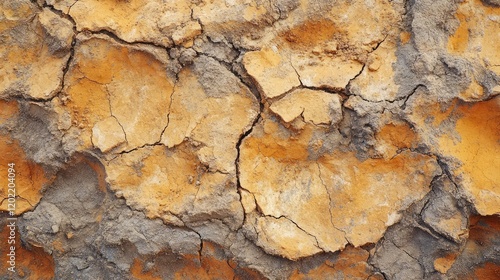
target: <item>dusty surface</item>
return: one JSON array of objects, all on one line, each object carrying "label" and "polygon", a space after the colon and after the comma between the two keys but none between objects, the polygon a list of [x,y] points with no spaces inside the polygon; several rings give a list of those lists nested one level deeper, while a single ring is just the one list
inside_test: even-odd
[{"label": "dusty surface", "polygon": [[[0,193],[1,279],[500,279],[500,107],[500,2],[495,0],[349,1],[310,0],[116,1],[78,0],[0,0]],[[9,163],[15,163],[16,207],[11,213],[9,204]],[[16,269],[9,272],[7,241],[15,233]],[[16,231],[10,231],[8,217],[17,217]]]}]

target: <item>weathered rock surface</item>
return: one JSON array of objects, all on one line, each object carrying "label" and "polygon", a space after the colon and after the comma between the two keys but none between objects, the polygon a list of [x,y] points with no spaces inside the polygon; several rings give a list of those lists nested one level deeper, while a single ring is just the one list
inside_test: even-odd
[{"label": "weathered rock surface", "polygon": [[[500,39],[500,4],[495,0],[422,0],[418,1],[322,0],[105,1],[93,0],[0,1],[0,228],[1,279],[496,279],[500,278],[500,171],[500,52],[496,44]],[[9,240],[15,240],[16,267],[13,273],[7,260]],[[16,196],[9,199],[8,185],[15,182]],[[15,163],[15,179],[9,179],[9,163]],[[8,218],[16,218],[17,227],[10,231]]]},{"label": "weathered rock surface", "polygon": [[182,29],[192,21],[191,16],[191,10],[188,2],[160,1],[111,1],[107,2],[92,0],[74,1],[60,0],[62,1],[52,0],[48,1],[48,4],[52,5],[57,9],[71,16],[75,21],[77,30],[106,31],[112,32],[122,39],[128,42],[149,42],[169,47],[172,43],[172,37],[183,36]]},{"label": "weathered rock surface", "polygon": [[2,62],[0,68],[0,96],[6,98],[13,96],[21,96],[36,99],[48,99],[54,96],[61,88],[64,69],[70,56],[70,49],[74,35],[71,22],[46,8],[42,9],[29,1],[1,1],[0,6],[1,15],[0,30],[0,55]]},{"label": "weathered rock surface", "polygon": [[483,215],[499,214],[500,210],[500,175],[497,171],[500,159],[497,155],[500,151],[500,129],[499,125],[500,117],[499,109],[500,105],[500,97],[495,97],[489,100],[473,104],[469,104],[456,100],[443,107],[436,105],[430,105],[428,101],[423,100],[412,102],[414,112],[410,115],[416,126],[429,143],[433,143],[433,150],[437,153],[450,157],[450,163],[454,168],[449,171],[459,181],[464,193],[474,205],[477,211]]},{"label": "weathered rock surface", "polygon": [[[491,75],[490,71],[500,76],[500,57],[497,48],[493,42],[499,39],[498,29],[500,28],[500,22],[498,18],[500,15],[500,11],[489,3],[485,1],[475,0],[477,1],[465,1],[460,3],[455,15],[459,21],[459,25],[455,32],[450,38],[448,42],[447,48],[450,53],[458,55],[468,60],[473,65],[483,66],[481,68],[476,66],[471,69],[472,75],[472,81],[470,86],[463,92],[459,96],[466,101],[480,100],[492,93],[493,84],[486,84],[482,81],[486,75]],[[484,20],[479,20],[479,18],[484,18]]]},{"label": "weathered rock surface", "polygon": [[61,101],[59,105],[68,110],[71,120],[70,125],[67,129],[69,133],[76,133],[80,141],[79,150],[91,149],[93,145],[105,152],[115,147],[117,151],[129,150],[148,144],[153,144],[159,141],[162,133],[168,123],[168,116],[175,80],[175,76],[164,70],[168,61],[168,54],[159,48],[149,46],[139,47],[131,47],[115,42],[111,39],[102,35],[89,37],[82,34],[76,38],[75,53],[66,77],[64,94],[60,97]]},{"label": "weathered rock surface", "polygon": [[398,96],[398,86],[394,81],[394,73],[393,64],[396,63],[396,59],[397,43],[395,42],[395,38],[390,37],[385,39],[375,50],[368,55],[367,61],[363,70],[350,84],[350,89],[352,93],[361,97],[365,100],[373,102],[390,101],[394,101]]},{"label": "weathered rock surface", "polygon": [[[285,217],[295,222],[282,227],[289,235],[297,235],[297,239],[305,233],[311,236],[307,239],[301,237],[303,243],[309,244],[309,249],[299,250],[291,258],[297,258],[311,255],[313,244],[317,246],[316,251],[333,252],[343,248],[348,242],[356,246],[373,243],[380,239],[387,227],[398,221],[400,212],[412,203],[422,198],[429,190],[429,185],[434,176],[441,172],[434,158],[410,152],[403,152],[390,159],[370,159],[362,162],[358,160],[352,152],[340,151],[322,151],[327,140],[336,137],[335,133],[323,135],[312,126],[306,125],[302,132],[294,133],[270,119],[264,119],[261,125],[257,125],[249,136],[242,143],[240,160],[241,186],[255,196],[255,201],[262,215],[278,218]],[[271,240],[268,236],[259,233],[265,228],[280,227],[284,220],[257,218],[255,222],[247,220],[250,226],[255,228],[257,239]],[[276,250],[286,256],[290,256],[290,250],[280,251],[278,247],[297,243],[283,240],[266,244],[263,249]]]},{"label": "weathered rock surface", "polygon": [[[44,251],[44,248],[35,246],[31,246],[27,247],[19,246],[16,252],[18,260],[16,263],[17,274],[17,278],[49,280],[50,279],[54,279],[55,273],[53,257],[48,253]],[[8,215],[2,215],[1,229],[0,234],[3,240],[8,240],[10,233],[7,220]],[[4,256],[10,253],[8,250],[10,246],[0,246],[0,253]],[[5,261],[0,264],[0,268],[2,271],[8,271],[9,264]],[[15,240],[18,245],[21,241],[18,230]],[[5,279],[9,279],[6,276],[4,272],[2,277]]]}]

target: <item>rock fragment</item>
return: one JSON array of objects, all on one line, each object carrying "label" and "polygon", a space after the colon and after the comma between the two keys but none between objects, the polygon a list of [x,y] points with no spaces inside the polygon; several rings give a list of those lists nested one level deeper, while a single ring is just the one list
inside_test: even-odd
[{"label": "rock fragment", "polygon": [[318,125],[324,125],[337,124],[342,118],[341,104],[339,95],[335,94],[331,94],[324,91],[318,91],[306,89],[297,89],[287,95],[283,98],[273,103],[270,107],[271,110],[277,114],[286,122],[290,122],[301,115],[306,122]]},{"label": "rock fragment", "polygon": [[245,54],[243,62],[247,71],[258,83],[262,91],[266,97],[271,98],[277,97],[300,85],[300,81],[286,53],[282,53],[276,48],[268,48],[259,51],[249,52]]}]

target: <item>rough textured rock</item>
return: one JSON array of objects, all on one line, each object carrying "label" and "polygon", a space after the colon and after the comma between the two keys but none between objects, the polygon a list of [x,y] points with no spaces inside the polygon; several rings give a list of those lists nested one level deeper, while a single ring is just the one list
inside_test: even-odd
[{"label": "rough textured rock", "polygon": [[[1,279],[500,279],[500,175],[500,52],[496,44],[500,39],[500,2],[495,0],[394,0],[215,0],[171,1],[28,0],[0,1],[0,228]],[[8,261],[13,244],[17,255],[15,270]],[[16,227],[8,227],[15,217]],[[9,185],[16,187],[15,197]]]},{"label": "rough textured rock", "polygon": [[467,196],[481,215],[490,215],[499,213],[500,197],[499,174],[496,170],[500,160],[497,155],[500,151],[499,141],[500,137],[500,129],[499,125],[500,115],[498,108],[500,107],[500,97],[495,97],[489,100],[473,104],[469,104],[456,100],[442,107],[438,105],[430,105],[428,101],[421,100],[412,102],[413,112],[410,117],[429,143],[433,143],[433,150],[437,153],[450,157],[449,164],[455,166],[449,172],[459,181],[465,196]]},{"label": "rough textured rock", "polygon": [[[490,75],[490,71],[498,75],[500,74],[500,57],[496,47],[493,42],[499,39],[498,29],[500,28],[500,23],[498,19],[500,12],[497,8],[490,6],[491,2],[485,2],[477,1],[465,1],[460,3],[456,13],[456,17],[459,21],[459,26],[448,41],[447,48],[450,53],[459,55],[465,58],[472,64],[478,65],[470,70],[472,73],[472,82],[466,90],[460,93],[460,97],[465,100],[480,100],[489,95],[495,85],[486,83],[482,81],[486,75]],[[479,20],[479,18],[484,18],[484,20]],[[474,17],[470,16],[474,13]]]},{"label": "rough textured rock", "polygon": [[393,101],[396,99],[398,92],[398,86],[394,81],[394,73],[393,64],[396,63],[396,58],[397,44],[394,37],[384,39],[377,48],[368,55],[367,61],[363,70],[350,84],[350,89],[351,93],[359,96],[366,100],[373,102],[389,101]]},{"label": "rough textured rock", "polygon": [[60,0],[46,1],[57,9],[71,16],[75,21],[77,30],[106,31],[112,32],[122,39],[128,42],[149,42],[164,46],[168,46],[172,44],[172,37],[179,37],[183,38],[186,32],[181,31],[184,27],[183,25],[188,24],[192,21],[191,16],[191,11],[188,2],[184,1],[179,3],[172,1],[107,1],[107,2],[92,0],[74,1]]},{"label": "rough textured rock", "polygon": [[135,258],[158,254],[163,251],[186,254],[197,254],[200,244],[199,236],[195,233],[187,230],[168,227],[158,220],[149,220],[142,213],[128,209],[123,200],[117,200],[108,192],[105,181],[105,175],[103,167],[92,159],[82,157],[74,160],[67,169],[58,174],[58,178],[48,189],[44,198],[38,205],[35,210],[26,214],[20,222],[20,228],[26,241],[39,246],[45,244],[45,248],[56,260],[55,278],[77,278],[90,279],[103,277],[119,278],[128,275]]},{"label": "rough textured rock", "polygon": [[[257,125],[249,136],[243,141],[240,158],[241,186],[255,196],[255,201],[262,215],[276,217],[285,217],[295,222],[295,227],[288,225],[282,228],[289,234],[303,235],[304,232],[311,235],[309,246],[315,245],[325,252],[333,252],[342,248],[348,242],[356,246],[376,242],[383,234],[386,227],[398,221],[399,212],[428,193],[430,181],[441,171],[433,158],[405,151],[391,159],[371,159],[360,162],[352,152],[332,152],[322,151],[325,142],[336,137],[335,133],[323,135],[312,126],[306,125],[302,132],[294,133],[272,120],[264,119],[261,125]],[[259,234],[264,224],[275,224],[277,220],[257,218],[256,222],[247,219],[249,226],[256,227],[257,240],[271,238]],[[282,244],[275,242],[262,247],[272,250],[291,242],[283,239]],[[307,250],[295,253],[295,258],[311,255]],[[392,186],[391,182],[399,182]],[[263,175],[267,180],[262,180]]]},{"label": "rough textured rock", "polygon": [[[50,279],[54,279],[55,273],[53,257],[49,253],[45,252],[43,248],[39,246],[31,246],[25,247],[19,246],[16,252],[19,261],[16,264],[18,272],[17,273],[17,278],[49,280]],[[10,231],[7,225],[7,215],[2,215],[1,229],[0,234],[5,241],[10,235]],[[0,246],[0,252],[3,256],[7,255],[9,246]],[[2,262],[0,267],[3,271],[7,271],[8,267],[7,262]],[[19,236],[19,232],[17,232],[16,243],[22,242]],[[7,275],[4,272],[2,278],[7,279]]]},{"label": "rough textured rock", "polygon": [[145,210],[149,217],[159,217],[172,224],[181,225],[185,222],[209,218],[228,219],[227,223],[236,228],[242,223],[243,213],[236,187],[235,176],[230,174],[218,172],[211,172],[193,154],[197,151],[189,143],[184,146],[171,150],[163,146],[147,147],[124,154],[113,160],[106,166],[108,178],[111,188],[127,199],[127,203],[137,209]]},{"label": "rough textured rock", "polygon": [[[0,171],[4,174],[8,174],[9,164],[18,162],[14,167],[18,176],[16,183],[18,187],[15,189],[15,193],[17,200],[15,211],[17,215],[21,214],[33,208],[39,201],[42,196],[42,190],[49,181],[49,179],[40,165],[26,158],[23,148],[19,145],[17,141],[5,135],[0,135],[0,151],[3,156],[1,163]],[[8,202],[9,193],[12,194],[7,188],[3,188],[0,192],[0,197],[2,201],[0,208],[3,211],[9,211]],[[10,182],[8,176],[4,176],[2,179],[2,185],[7,186]]]},{"label": "rough textured rock", "polygon": [[1,45],[0,50],[0,56],[3,62],[0,68],[0,96],[4,98],[19,95],[27,98],[40,99],[48,99],[54,96],[61,88],[63,75],[63,71],[70,56],[70,51],[73,35],[72,23],[68,20],[59,16],[48,8],[42,9],[29,1],[1,1],[0,6],[1,13],[0,34]]},{"label": "rough textured rock", "polygon": [[[62,125],[68,132],[77,134],[81,144],[79,150],[91,149],[93,145],[106,151],[114,147],[118,151],[129,150],[148,144],[153,144],[159,141],[162,133],[168,123],[168,110],[174,88],[175,76],[164,70],[168,61],[168,54],[159,48],[149,46],[139,47],[131,47],[118,43],[111,39],[101,35],[89,37],[82,34],[76,38],[75,53],[67,74],[64,95],[60,96],[62,106],[68,110],[71,117],[69,127]],[[113,118],[116,122],[111,122],[106,126],[108,118]],[[98,143],[91,143],[93,138]],[[120,127],[123,135],[119,133]]]}]

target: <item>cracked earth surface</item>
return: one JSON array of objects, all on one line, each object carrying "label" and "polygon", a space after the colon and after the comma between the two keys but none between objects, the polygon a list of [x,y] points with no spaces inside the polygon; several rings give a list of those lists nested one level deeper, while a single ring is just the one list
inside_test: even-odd
[{"label": "cracked earth surface", "polygon": [[[9,273],[5,262],[0,263],[2,279],[500,279],[500,52],[497,47],[500,31],[500,2],[496,0],[432,1],[227,0],[197,1],[0,0],[0,155],[0,180],[6,187],[8,163],[15,162],[17,171],[18,263],[16,274]],[[8,189],[0,188],[1,236],[7,237]]]}]

